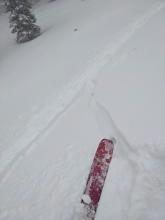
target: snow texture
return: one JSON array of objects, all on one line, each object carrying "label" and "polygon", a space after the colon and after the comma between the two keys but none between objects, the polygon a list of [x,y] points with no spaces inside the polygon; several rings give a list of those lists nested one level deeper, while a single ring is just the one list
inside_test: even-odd
[{"label": "snow texture", "polygon": [[90,204],[91,203],[91,199],[89,195],[83,194],[83,196],[81,198],[85,204]]},{"label": "snow texture", "polygon": [[10,33],[7,14],[0,15],[0,85],[0,220],[82,220],[84,214],[80,202],[95,151],[101,139],[105,138],[114,137],[117,141],[114,149],[114,153],[104,187],[95,220],[165,220],[165,214],[165,103],[164,99],[165,89],[165,43],[165,0],[159,0],[69,0],[58,0],[50,2],[43,0],[33,8],[42,32],[41,36],[30,42],[18,46],[14,40],[14,36]]}]

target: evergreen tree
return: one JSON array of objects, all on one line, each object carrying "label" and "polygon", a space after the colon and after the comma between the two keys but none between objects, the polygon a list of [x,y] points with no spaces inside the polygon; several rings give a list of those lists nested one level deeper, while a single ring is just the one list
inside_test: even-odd
[{"label": "evergreen tree", "polygon": [[36,20],[35,16],[31,13],[31,7],[32,9],[31,3],[27,0],[6,0],[6,8],[10,13],[9,21],[10,23],[11,32],[13,33],[17,33],[16,41],[19,43],[25,42],[31,40],[40,35],[40,27],[35,24]]}]

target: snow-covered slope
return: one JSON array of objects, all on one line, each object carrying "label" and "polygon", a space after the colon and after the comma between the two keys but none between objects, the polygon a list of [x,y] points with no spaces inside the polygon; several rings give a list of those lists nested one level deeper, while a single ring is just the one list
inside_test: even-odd
[{"label": "snow-covered slope", "polygon": [[132,219],[163,220],[165,216],[164,206],[165,198],[165,161],[165,133],[165,104],[163,94],[165,94],[164,58],[165,54],[165,29],[165,1],[147,0],[143,1],[119,0],[86,0],[82,1],[72,0],[58,0],[53,2],[42,4],[34,9],[43,31],[42,35],[36,39],[23,45],[15,45],[14,36],[9,33],[7,15],[0,15],[0,25],[4,30],[0,36],[0,219],[29,220],[34,219],[69,220],[78,218],[76,212],[76,206],[79,202],[94,153],[99,140],[104,137],[115,136],[117,140],[114,155],[97,214],[96,219],[107,220],[111,219],[122,220]]}]

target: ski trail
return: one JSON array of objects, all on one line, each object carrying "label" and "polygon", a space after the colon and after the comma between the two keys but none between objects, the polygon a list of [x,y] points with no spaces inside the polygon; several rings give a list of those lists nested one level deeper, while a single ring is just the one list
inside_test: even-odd
[{"label": "ski trail", "polygon": [[[115,145],[114,154],[110,171],[108,174],[106,182],[108,183],[103,192],[104,196],[109,191],[109,187],[113,188],[112,189],[110,194],[108,194],[112,197],[111,201],[113,205],[113,198],[117,194],[114,192],[120,191],[120,195],[117,201],[116,206],[119,210],[123,210],[124,215],[118,219],[124,220],[133,219],[134,216],[138,216],[138,219],[142,219],[147,214],[148,206],[151,207],[158,202],[163,201],[160,203],[164,204],[164,196],[160,197],[155,197],[155,193],[152,194],[150,188],[154,192],[160,191],[164,195],[165,190],[164,183],[165,178],[164,171],[164,159],[165,157],[164,146],[131,146],[128,142],[125,137],[122,133],[118,128],[115,123],[112,119],[110,112],[98,101],[94,99],[92,104],[92,108],[95,108],[95,116],[99,127],[103,135],[110,136],[114,136],[117,140],[117,144]],[[121,192],[121,188],[120,181],[117,180],[122,178],[122,185],[127,185]],[[123,201],[127,200],[127,203],[123,204],[120,200]],[[104,199],[102,204],[107,203]],[[160,212],[163,207],[159,207]],[[101,219],[100,215],[98,219]],[[155,211],[150,211],[153,213]],[[144,197],[146,198],[144,201]],[[97,214],[96,217],[97,220]]]},{"label": "ski trail", "polygon": [[[40,136],[41,133],[45,132],[54,121],[73,103],[75,99],[79,97],[80,92],[86,82],[91,79],[97,76],[102,67],[109,62],[111,65],[118,64],[118,59],[113,59],[115,55],[124,44],[142,27],[154,16],[159,12],[165,7],[165,2],[158,2],[151,7],[143,16],[139,18],[131,24],[124,28],[119,35],[114,37],[115,40],[110,43],[103,51],[104,52],[97,56],[93,62],[82,75],[73,79],[66,87],[61,93],[58,97],[53,97],[56,101],[51,100],[50,105],[46,107],[40,112],[35,115],[27,125],[24,133],[13,145],[13,146],[2,155],[0,163],[0,182],[3,180],[16,161],[20,158],[25,156],[28,149],[33,147],[36,145],[32,145]],[[129,54],[125,55],[129,57]]]},{"label": "ski trail", "polygon": [[[23,137],[19,139],[10,151],[3,155],[2,159],[1,157],[0,165],[2,162],[2,166],[0,166],[0,182],[5,180],[6,178],[10,173],[14,167],[13,165],[15,165],[28,154],[30,150],[36,146],[36,143],[39,138],[51,127],[64,111],[70,107],[75,100],[79,97],[83,87],[83,84],[77,84],[79,88],[75,89],[76,93],[74,95],[74,84],[69,87],[68,85],[68,91],[66,88],[66,92],[64,97],[61,95],[58,97],[57,102],[54,103],[54,106],[48,107],[44,109],[41,113],[36,115],[30,123],[26,126],[27,131]],[[54,112],[51,111],[54,110]]]},{"label": "ski trail", "polygon": [[[100,53],[100,55],[96,57],[94,61],[94,65],[92,65],[87,70],[84,75],[88,75],[86,77],[90,79],[96,76],[103,66],[104,66],[108,63],[111,63],[111,65],[116,65],[118,64],[118,60],[115,56],[121,47],[141,28],[147,23],[151,20],[150,19],[158,13],[165,8],[165,2],[160,2],[162,3],[158,3],[154,4],[146,14],[139,18],[135,21],[121,30],[120,33],[117,34],[117,36],[114,36],[114,40],[112,40],[108,46],[107,44],[103,51],[103,53]],[[129,54],[128,52],[126,55],[125,53],[125,58],[130,55]]]},{"label": "ski trail", "polygon": [[[112,118],[111,115],[107,109],[97,101],[93,100],[94,103],[93,108],[95,108],[95,117],[99,127],[102,133],[106,137],[110,137],[114,136],[116,138],[117,142],[115,145],[113,158],[112,162],[113,166],[114,167],[111,167],[110,171],[107,176],[107,179],[105,183],[105,193],[106,191],[106,182],[112,182],[112,178],[115,183],[115,186],[112,186],[117,190],[120,186],[116,186],[117,185],[115,181],[115,180],[123,177],[124,180],[123,183],[124,185],[126,181],[127,186],[125,190],[121,192],[120,193],[120,197],[124,197],[127,201],[127,204],[123,204],[121,205],[125,208],[122,209],[125,210],[125,214],[122,219],[123,219],[127,220],[129,215],[128,215],[132,202],[132,196],[136,185],[137,179],[138,167],[135,160],[134,159],[136,153],[135,149],[133,149],[125,137],[122,133],[118,128]],[[114,196],[113,194],[109,196]],[[115,190],[111,190],[114,192]],[[97,219],[97,215],[96,213],[96,217]],[[113,162],[114,159],[115,162]],[[128,176],[126,174],[127,172]],[[127,171],[124,170],[126,169]],[[128,180],[129,177],[129,182]]]},{"label": "ski trail", "polygon": [[96,120],[101,131],[103,135],[104,136],[108,138],[109,137],[114,137],[117,139],[117,143],[119,140],[119,145],[122,146],[127,146],[127,148],[120,148],[120,155],[127,155],[128,153],[128,152],[132,151],[131,145],[128,142],[124,136],[121,132],[117,127],[111,116],[111,115],[106,108],[97,101],[95,99],[95,114]]}]

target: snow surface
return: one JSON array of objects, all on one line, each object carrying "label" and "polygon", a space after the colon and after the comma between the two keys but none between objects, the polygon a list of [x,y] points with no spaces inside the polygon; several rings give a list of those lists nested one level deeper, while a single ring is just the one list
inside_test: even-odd
[{"label": "snow surface", "polygon": [[77,205],[79,205],[94,153],[101,138],[114,136],[117,141],[113,157],[95,220],[165,220],[165,114],[165,103],[164,99],[165,89],[165,43],[165,0],[69,0],[58,0],[49,3],[43,0],[34,9],[43,32],[41,36],[30,42],[18,46],[14,40],[14,35],[10,34],[7,15],[0,15],[0,49],[0,220],[78,220]]}]

